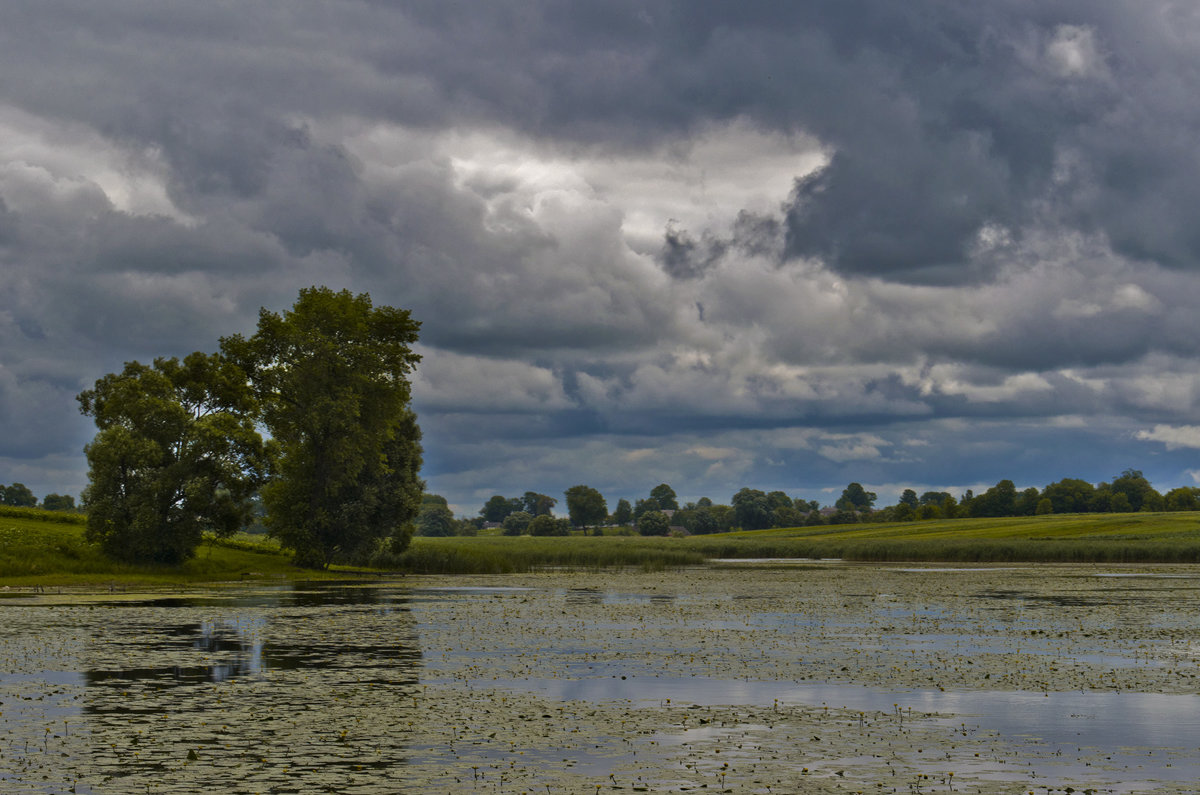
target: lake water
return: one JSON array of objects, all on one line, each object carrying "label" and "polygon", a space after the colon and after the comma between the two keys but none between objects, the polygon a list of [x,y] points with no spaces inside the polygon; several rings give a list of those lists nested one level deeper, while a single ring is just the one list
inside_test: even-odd
[{"label": "lake water", "polygon": [[234,586],[184,594],[49,594],[0,600],[0,792],[391,792],[643,790],[985,792],[1185,792],[1200,780],[1200,577],[1187,568],[1012,567],[991,569],[764,564],[653,574],[544,574],[498,578],[428,578],[350,585]]}]

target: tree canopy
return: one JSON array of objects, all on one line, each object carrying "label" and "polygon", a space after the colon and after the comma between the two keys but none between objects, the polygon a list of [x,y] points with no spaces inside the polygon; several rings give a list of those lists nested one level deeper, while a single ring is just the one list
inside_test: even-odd
[{"label": "tree canopy", "polygon": [[584,485],[577,485],[569,488],[565,491],[566,503],[571,524],[576,527],[583,527],[599,525],[604,522],[608,514],[607,504],[601,493],[597,489]]},{"label": "tree canopy", "polygon": [[842,495],[835,504],[836,508],[843,511],[856,511],[869,512],[878,496],[873,492],[867,492],[861,484],[856,482],[851,482],[843,491]]},{"label": "tree canopy", "polygon": [[23,483],[16,482],[9,486],[0,485],[0,504],[17,507],[32,507],[37,505],[37,499],[33,492]]},{"label": "tree canopy", "polygon": [[412,532],[412,521],[418,513],[423,486],[418,476],[421,463],[420,433],[410,403],[409,375],[421,357],[412,351],[420,324],[405,310],[373,306],[369,295],[316,287],[301,290],[294,307],[281,315],[261,309],[256,333],[247,339],[237,335],[221,339],[222,349],[245,370],[260,402],[262,419],[280,451],[270,480],[262,491],[268,530],[295,553],[300,564],[326,568],[336,554],[359,552],[384,536],[392,536],[392,549],[403,548]]},{"label": "tree canopy", "polygon": [[627,525],[631,522],[633,515],[631,506],[629,502],[626,498],[620,498],[617,502],[616,506],[612,514],[612,522],[617,525]]},{"label": "tree canopy", "polygon": [[679,510],[676,492],[667,483],[662,483],[651,489],[649,497],[655,500],[661,510]]},{"label": "tree canopy", "polygon": [[664,536],[668,534],[670,527],[670,521],[666,515],[662,511],[654,510],[645,513],[638,521],[638,530],[643,535],[653,535]]},{"label": "tree canopy", "polygon": [[557,503],[556,499],[547,495],[531,491],[526,491],[522,498],[523,510],[533,516],[547,515],[551,514],[553,508]]},{"label": "tree canopy", "polygon": [[106,375],[77,397],[83,414],[93,417],[100,432],[84,450],[89,464],[89,484],[82,496],[88,507],[87,537],[116,559],[174,564],[191,558],[205,531],[229,535],[249,522],[253,493],[263,481],[269,457],[253,421],[254,400],[241,370],[220,356],[193,353],[183,360],[159,358],[150,366],[130,361],[119,374]]}]

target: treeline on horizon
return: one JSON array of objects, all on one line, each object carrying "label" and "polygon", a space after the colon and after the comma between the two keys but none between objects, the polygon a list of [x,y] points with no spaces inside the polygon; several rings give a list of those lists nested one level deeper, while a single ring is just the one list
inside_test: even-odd
[{"label": "treeline on horizon", "polygon": [[520,497],[492,496],[473,519],[455,519],[443,496],[426,494],[417,521],[418,536],[474,535],[485,529],[498,529],[505,535],[567,535],[574,529],[600,534],[603,528],[620,528],[643,535],[698,534],[868,522],[900,522],[977,517],[981,518],[1090,513],[1120,513],[1200,510],[1200,487],[1178,487],[1163,494],[1157,491],[1139,470],[1127,469],[1110,481],[1093,484],[1082,479],[1065,478],[1039,489],[1032,487],[1020,490],[1006,478],[977,496],[969,489],[957,497],[948,492],[905,490],[896,504],[876,508],[877,495],[856,482],[849,483],[833,506],[822,507],[818,502],[791,497],[783,491],[770,492],[744,487],[732,496],[729,504],[719,504],[706,497],[680,505],[674,488],[664,483],[654,487],[647,497],[632,503],[621,497],[610,514],[602,493],[588,485],[573,486],[564,493],[568,518],[557,518],[551,513],[559,500],[530,490]]}]

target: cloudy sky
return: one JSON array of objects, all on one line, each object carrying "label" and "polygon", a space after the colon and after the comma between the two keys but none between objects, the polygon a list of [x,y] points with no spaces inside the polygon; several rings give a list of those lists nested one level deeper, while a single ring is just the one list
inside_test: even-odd
[{"label": "cloudy sky", "polygon": [[308,284],[370,292],[375,302],[409,308],[423,324],[415,398],[425,436],[427,484],[471,514],[492,494],[560,493],[578,482],[633,500],[665,480],[684,497],[724,500],[744,485],[830,502],[854,479],[892,501],[903,487],[957,491],[1010,478],[1023,488],[1075,476],[1097,482],[1138,467],[1162,490],[1200,481],[1200,102],[1200,10],[1193,2],[1073,0],[748,2],[258,0],[243,3],[154,0],[10,0],[0,5],[0,481],[77,495],[87,481],[82,448],[95,432],[73,396],[127,360],[215,349],[219,335],[251,331],[260,306],[283,311]]}]

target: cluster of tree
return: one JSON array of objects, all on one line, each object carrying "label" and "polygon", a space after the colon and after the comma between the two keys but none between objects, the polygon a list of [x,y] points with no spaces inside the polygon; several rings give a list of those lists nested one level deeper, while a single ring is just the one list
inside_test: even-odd
[{"label": "cluster of tree", "polygon": [[62,511],[72,511],[76,509],[75,500],[71,495],[62,495],[54,493],[48,494],[39,503],[38,499],[30,489],[22,483],[17,482],[7,486],[0,484],[0,505],[16,507],[40,507],[47,510]]},{"label": "cluster of tree", "polygon": [[[548,520],[536,534],[566,534],[569,528],[596,528],[604,525],[634,527],[643,535],[666,535],[675,527],[692,534],[722,533],[733,529],[750,530],[870,521],[910,521],[918,519],[1015,516],[1056,513],[1200,510],[1200,488],[1180,487],[1160,495],[1138,470],[1127,470],[1111,481],[1094,485],[1078,479],[1064,479],[1039,490],[1032,487],[1019,492],[1011,480],[1003,480],[979,496],[969,490],[957,499],[950,492],[905,490],[897,504],[875,510],[877,495],[856,482],[849,483],[831,508],[822,508],[817,501],[793,498],[782,491],[767,492],[746,487],[733,494],[729,505],[717,504],[707,497],[680,506],[674,489],[665,483],[652,488],[649,496],[632,504],[622,497],[609,515],[604,498],[595,488],[579,485],[565,491],[570,520],[559,520],[559,529],[550,532]],[[552,499],[529,491],[523,498],[492,497],[480,512],[480,520],[501,522],[506,535],[530,533],[535,514],[525,508]]]},{"label": "cluster of tree", "polygon": [[478,534],[479,526],[475,521],[455,518],[445,497],[434,494],[424,494],[416,520],[416,535],[428,537],[473,536]]},{"label": "cluster of tree", "polygon": [[557,503],[556,499],[546,495],[530,491],[526,491],[522,497],[506,498],[500,495],[493,495],[479,512],[482,521],[490,523],[503,523],[509,515],[519,512],[523,512],[533,516],[549,515]]},{"label": "cluster of tree", "polygon": [[919,498],[912,489],[905,490],[897,504],[876,512],[871,518],[881,521],[909,521],[917,519],[968,517],[995,517],[1077,513],[1113,513],[1147,511],[1187,511],[1200,509],[1200,487],[1179,487],[1160,495],[1140,471],[1129,468],[1112,480],[1095,485],[1083,480],[1067,478],[1050,484],[1041,490],[1033,487],[1018,491],[1013,482],[1005,478],[978,496],[969,490],[957,500],[945,492],[927,492]]},{"label": "cluster of tree", "polygon": [[219,353],[194,352],[183,359],[159,358],[150,365],[129,361],[121,373],[106,375],[78,397],[82,413],[93,417],[100,431],[86,449],[90,482],[82,497],[88,509],[87,536],[118,560],[178,563],[192,556],[204,532],[227,536],[254,519],[256,495],[260,495],[267,529],[305,566],[326,567],[337,557],[358,558],[384,546],[395,553],[407,546],[422,498],[420,433],[410,403],[409,375],[420,357],[412,351],[419,325],[406,310],[373,306],[368,295],[315,287],[302,290],[293,308],[281,315],[261,309],[255,334],[221,338]]}]

